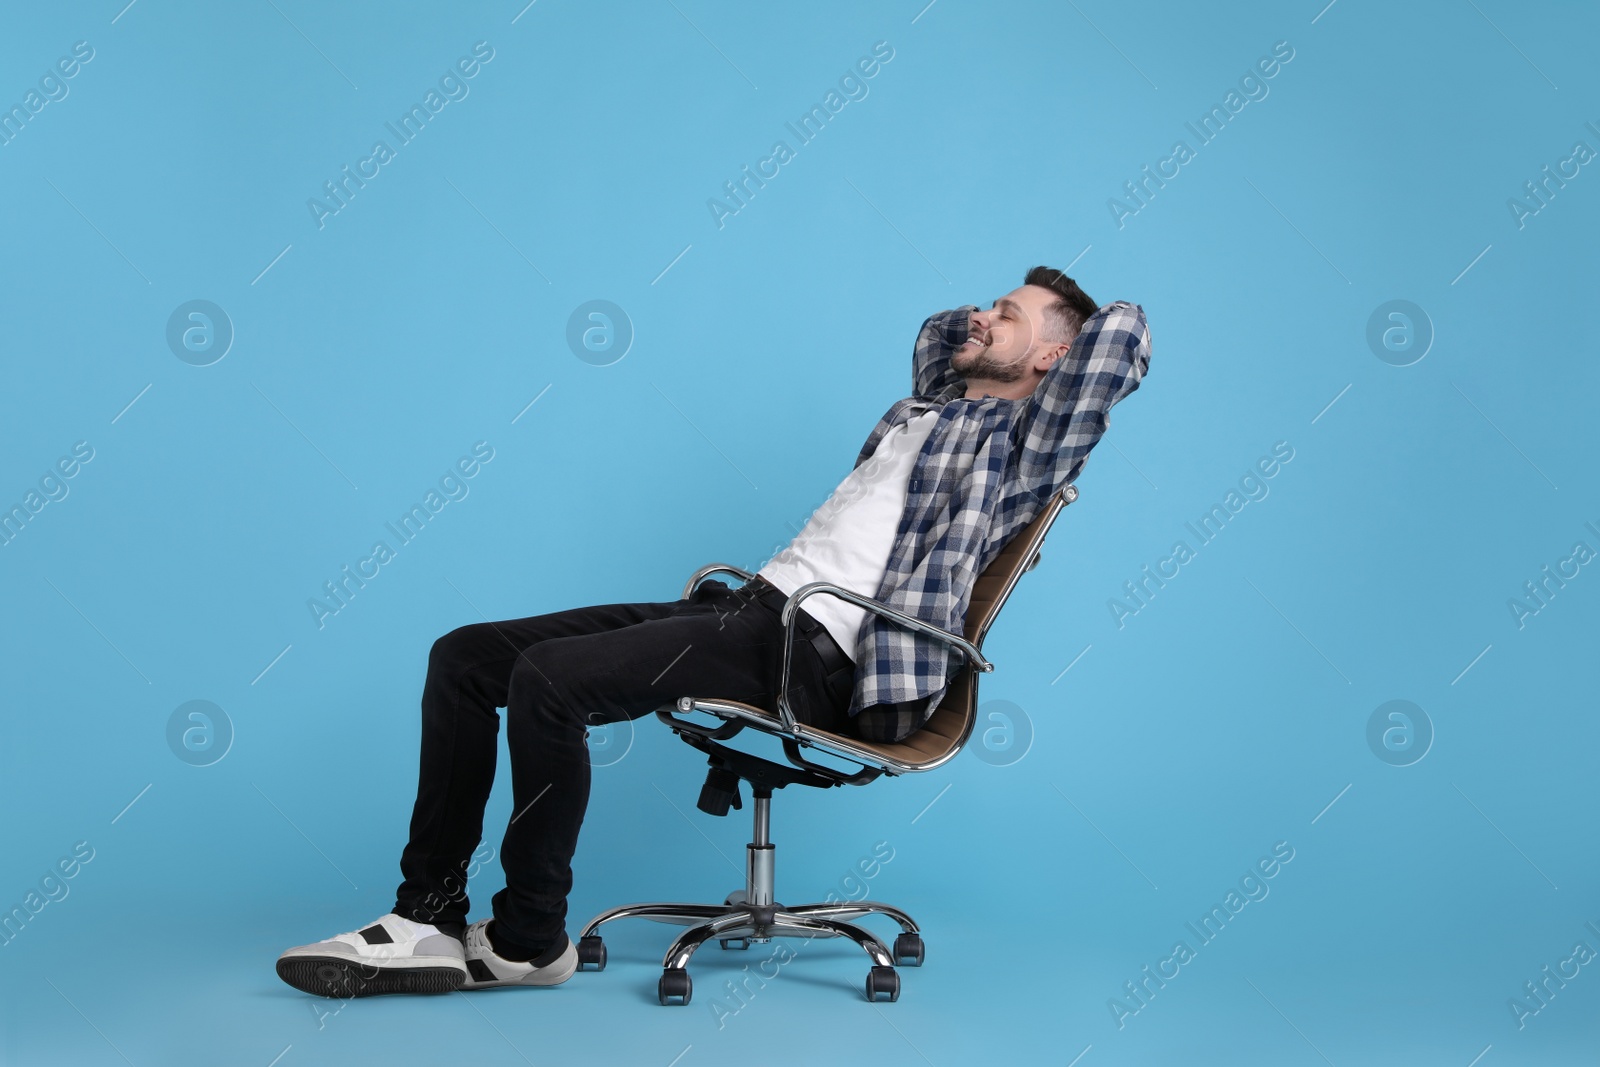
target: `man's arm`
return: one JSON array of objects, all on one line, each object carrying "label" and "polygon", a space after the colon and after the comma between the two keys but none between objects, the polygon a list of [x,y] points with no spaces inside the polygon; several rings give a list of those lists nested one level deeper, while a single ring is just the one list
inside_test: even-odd
[{"label": "man's arm", "polygon": [[1150,335],[1141,307],[1118,300],[1089,317],[1069,351],[1052,365],[1032,395],[1022,402],[1011,428],[1018,448],[1019,472],[1027,484],[1053,492],[1078,477],[1087,455],[1109,426],[1109,409],[1140,386],[1150,358]]},{"label": "man's arm", "polygon": [[968,338],[969,313],[977,309],[977,305],[964,305],[956,309],[936,313],[925,320],[915,344],[913,363],[913,396],[934,396],[962,379],[951,367],[951,356]]}]

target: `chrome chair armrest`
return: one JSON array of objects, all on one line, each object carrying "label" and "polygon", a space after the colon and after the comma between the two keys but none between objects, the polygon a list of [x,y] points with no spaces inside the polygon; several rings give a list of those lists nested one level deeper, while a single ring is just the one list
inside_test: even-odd
[{"label": "chrome chair armrest", "polygon": [[[656,710],[657,717],[668,725],[703,738],[714,740],[723,740],[731,737],[741,731],[747,723],[721,715],[722,723],[713,727],[680,717],[665,708]],[[753,573],[733,565],[721,563],[711,563],[695,571],[684,587],[682,598],[686,600],[692,597],[699,584],[712,574],[725,573],[734,575],[747,582],[754,577]],[[688,711],[693,709],[684,705],[693,703],[689,698],[681,698],[677,703],[679,710]]]},{"label": "chrome chair armrest", "polygon": [[708,576],[715,573],[728,573],[736,575],[746,582],[755,577],[753,573],[732,565],[720,563],[711,563],[695,571],[685,587],[682,598],[687,599],[692,596],[697,586]]},{"label": "chrome chair armrest", "polygon": [[[655,710],[657,718],[672,728],[709,740],[726,740],[741,732],[747,724],[735,718],[719,715],[720,722],[715,726],[700,723],[686,718],[682,718],[665,708]],[[704,713],[710,713],[705,709],[685,708],[681,705],[693,703],[691,698],[680,698],[678,705],[682,711],[700,710]]]},{"label": "chrome chair armrest", "polygon": [[791,669],[795,616],[803,599],[819,593],[834,595],[912,631],[924,634],[959,650],[982,673],[992,672],[994,668],[977,647],[963,637],[948,632],[855,592],[827,582],[812,582],[801,586],[790,595],[783,608],[784,643],[782,669],[777,700],[780,721],[788,734],[796,735],[797,720],[787,700]]},{"label": "chrome chair armrest", "polygon": [[[724,741],[750,724],[720,714],[723,722],[716,726],[708,726],[687,718],[679,718],[667,709],[657,709],[655,717],[672,727],[714,741]],[[735,574],[743,581],[750,581],[755,574],[731,563],[708,563],[692,573],[689,580],[683,587],[683,600],[693,597],[695,588],[713,574]],[[694,710],[684,705],[694,703],[687,697],[680,697],[677,702],[678,710]]]}]

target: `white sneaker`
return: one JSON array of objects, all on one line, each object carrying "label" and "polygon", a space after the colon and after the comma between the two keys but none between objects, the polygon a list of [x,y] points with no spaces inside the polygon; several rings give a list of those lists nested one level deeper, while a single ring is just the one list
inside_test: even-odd
[{"label": "white sneaker", "polygon": [[537,959],[527,962],[505,960],[495,953],[486,933],[489,920],[481,920],[468,926],[464,936],[465,960],[468,976],[461,989],[468,990],[507,985],[548,986],[564,983],[577,969],[577,951],[564,931],[559,940]]},{"label": "white sneaker", "polygon": [[277,975],[298,990],[322,996],[344,998],[391,993],[432,993],[454,991],[462,986],[468,975],[461,941],[430,924],[419,923],[389,912],[358,931],[340,934],[327,940],[286,950],[276,962]]}]

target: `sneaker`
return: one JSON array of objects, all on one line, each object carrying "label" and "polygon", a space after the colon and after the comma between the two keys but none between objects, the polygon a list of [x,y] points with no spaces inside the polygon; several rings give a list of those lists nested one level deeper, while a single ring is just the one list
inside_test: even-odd
[{"label": "sneaker", "polygon": [[487,936],[486,929],[490,920],[480,920],[467,927],[464,939],[467,979],[461,989],[468,990],[507,985],[548,986],[564,983],[577,969],[577,951],[564,931],[557,942],[538,958],[527,962],[506,960],[496,954]]},{"label": "sneaker", "polygon": [[454,991],[462,986],[468,975],[461,941],[430,924],[419,923],[389,912],[358,931],[340,934],[331,939],[286,950],[276,961],[276,974],[292,987],[311,994],[342,999],[390,993],[433,993]]}]

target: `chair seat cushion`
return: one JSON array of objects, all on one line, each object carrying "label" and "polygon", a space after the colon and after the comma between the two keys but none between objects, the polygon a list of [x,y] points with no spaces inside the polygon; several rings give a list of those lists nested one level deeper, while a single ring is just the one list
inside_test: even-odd
[{"label": "chair seat cushion", "polygon": [[[808,726],[807,731],[825,739],[838,739],[889,759],[913,765],[929,765],[939,762],[963,744],[972,713],[973,692],[970,672],[962,672],[946,691],[940,705],[921,727],[900,741],[872,741],[848,734],[835,733]],[[719,701],[737,706],[758,715],[763,723],[770,723],[774,734],[781,731],[781,724],[776,715],[760,707],[732,700]]]}]

